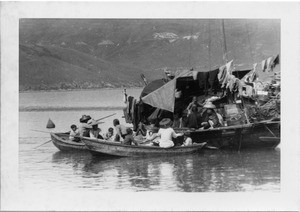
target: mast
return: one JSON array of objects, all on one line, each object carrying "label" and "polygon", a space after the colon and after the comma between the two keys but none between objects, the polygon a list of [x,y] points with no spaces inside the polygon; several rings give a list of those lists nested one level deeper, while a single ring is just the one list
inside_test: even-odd
[{"label": "mast", "polygon": [[227,54],[227,50],[226,37],[225,32],[224,19],[221,20],[221,24],[222,28],[221,26],[223,38],[223,59],[226,64],[228,61]]}]

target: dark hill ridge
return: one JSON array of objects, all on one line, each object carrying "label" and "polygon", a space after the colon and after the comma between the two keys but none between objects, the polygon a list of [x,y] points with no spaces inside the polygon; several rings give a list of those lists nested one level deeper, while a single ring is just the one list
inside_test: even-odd
[{"label": "dark hill ridge", "polygon": [[[52,89],[138,86],[143,86],[140,76],[141,72],[150,80],[162,77],[164,68],[175,69],[196,67],[205,70],[223,64],[223,39],[220,20],[162,19],[120,19],[116,20],[110,19],[20,19],[20,90],[35,89]],[[260,62],[270,56],[280,53],[280,20],[225,20],[225,33],[229,59],[234,59],[236,66],[241,69],[251,67],[254,62]]]}]

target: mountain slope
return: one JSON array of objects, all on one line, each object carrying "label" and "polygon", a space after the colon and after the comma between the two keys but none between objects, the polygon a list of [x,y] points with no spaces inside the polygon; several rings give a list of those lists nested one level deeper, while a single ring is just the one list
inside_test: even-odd
[{"label": "mountain slope", "polygon": [[[177,20],[172,19],[52,19],[20,19],[20,89],[49,89],[103,87],[138,86],[143,85],[139,74],[144,73],[147,79],[152,80],[162,77],[164,69],[198,68],[207,70],[223,64],[223,48],[224,44],[220,20],[188,19]],[[234,59],[237,69],[250,68],[254,62],[260,62],[270,56],[280,53],[280,20],[252,20],[240,19],[238,20],[224,20],[228,60]]]}]

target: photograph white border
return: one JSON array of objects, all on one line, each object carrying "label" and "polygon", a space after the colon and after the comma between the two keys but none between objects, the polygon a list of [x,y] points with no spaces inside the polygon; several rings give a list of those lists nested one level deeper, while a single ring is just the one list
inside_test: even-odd
[{"label": "photograph white border", "polygon": [[[1,2],[1,210],[86,210],[114,210],[147,210],[214,211],[223,210],[246,211],[256,210],[265,211],[299,211],[299,206],[300,156],[300,117],[299,113],[300,103],[299,87],[300,81],[300,2],[291,2],[287,3],[281,2],[123,2],[116,2],[5,2]],[[127,18],[211,18],[215,19],[220,18],[281,19],[281,45],[280,60],[282,72],[282,101],[281,150],[281,192],[226,192],[222,193],[200,192],[195,193],[177,192],[96,192],[65,192],[57,188],[50,191],[28,190],[20,190],[18,186],[18,129],[19,61],[19,18],[114,18],[118,19]]]}]

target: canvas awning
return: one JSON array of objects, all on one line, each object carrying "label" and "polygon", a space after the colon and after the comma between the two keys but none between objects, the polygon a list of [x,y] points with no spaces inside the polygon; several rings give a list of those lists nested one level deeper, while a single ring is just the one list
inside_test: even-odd
[{"label": "canvas awning", "polygon": [[174,112],[175,95],[176,81],[178,77],[190,76],[189,75],[191,74],[189,70],[182,72],[172,80],[165,84],[161,87],[145,96],[141,98],[143,102],[152,106],[158,108],[172,112]]}]

